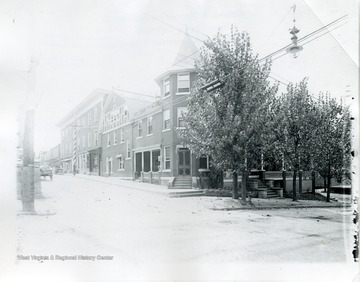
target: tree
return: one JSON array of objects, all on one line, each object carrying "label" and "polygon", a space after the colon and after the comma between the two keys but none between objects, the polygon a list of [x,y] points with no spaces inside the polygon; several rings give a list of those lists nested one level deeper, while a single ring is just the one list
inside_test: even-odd
[{"label": "tree", "polygon": [[310,140],[313,140],[314,130],[315,109],[312,97],[310,95],[307,88],[307,80],[303,79],[300,83],[295,85],[289,84],[286,92],[281,95],[275,104],[275,115],[273,115],[273,125],[274,139],[274,144],[277,144],[277,150],[283,155],[285,160],[291,167],[293,171],[293,200],[297,201],[296,188],[296,179],[302,162],[301,159],[305,157],[311,148],[308,147]]},{"label": "tree", "polygon": [[[263,114],[267,111],[269,98],[276,94],[277,86],[271,86],[267,80],[270,70],[270,62],[260,63],[257,56],[253,54],[249,35],[245,33],[240,33],[232,28],[230,38],[219,32],[214,38],[207,40],[201,52],[200,59],[196,65],[198,76],[194,91],[190,98],[188,106],[188,113],[185,119],[187,128],[179,134],[184,138],[184,143],[197,155],[211,155],[213,165],[222,170],[229,169],[233,170],[233,198],[238,199],[238,171],[246,171],[246,158],[248,149],[256,133],[261,131],[265,123]],[[215,80],[220,80],[223,86],[211,92],[202,89],[202,86]],[[246,201],[246,189],[242,194],[242,198]]]},{"label": "tree", "polygon": [[320,95],[317,104],[318,113],[317,118],[317,125],[313,141],[313,150],[314,164],[320,175],[326,179],[327,189],[327,202],[330,202],[330,191],[331,179],[335,178],[340,182],[344,176],[350,178],[351,147],[350,132],[351,127],[350,122],[350,115],[348,109],[344,108],[342,104],[333,99],[328,95]]}]

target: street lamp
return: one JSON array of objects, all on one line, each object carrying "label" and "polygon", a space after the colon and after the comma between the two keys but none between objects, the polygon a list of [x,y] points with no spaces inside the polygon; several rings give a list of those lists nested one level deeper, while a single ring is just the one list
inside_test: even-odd
[{"label": "street lamp", "polygon": [[[298,45],[297,43],[298,37],[296,35],[300,30],[295,27],[295,23],[294,25],[294,27],[290,30],[290,34],[292,34],[291,41],[292,39],[292,45],[286,49],[286,52],[292,54],[295,59],[296,57],[297,59],[298,55],[297,53],[304,49],[303,48],[303,47]],[[295,20],[293,21],[295,22]]]},{"label": "street lamp", "polygon": [[292,43],[291,46],[286,49],[286,52],[292,55],[293,55],[294,59],[298,57],[298,51],[299,53],[302,49],[303,51],[303,47],[298,45],[298,38],[296,34],[300,31],[300,30],[295,27],[295,21],[296,23],[295,17],[295,13],[296,5],[293,6],[294,20],[293,18],[294,25],[292,29],[290,29],[290,34],[292,34],[291,41],[292,39]]}]

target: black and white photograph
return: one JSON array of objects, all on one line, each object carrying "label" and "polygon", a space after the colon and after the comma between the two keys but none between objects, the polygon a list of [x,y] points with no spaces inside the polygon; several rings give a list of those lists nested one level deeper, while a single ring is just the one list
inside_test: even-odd
[{"label": "black and white photograph", "polygon": [[0,265],[0,281],[175,281],[359,281],[359,81],[359,2],[355,0],[74,0],[55,1],[26,0],[0,0]]}]

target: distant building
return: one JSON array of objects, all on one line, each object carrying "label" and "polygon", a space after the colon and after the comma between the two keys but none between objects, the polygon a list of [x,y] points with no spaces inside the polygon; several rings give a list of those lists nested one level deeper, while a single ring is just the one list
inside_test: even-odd
[{"label": "distant building", "polygon": [[40,166],[48,166],[49,152],[47,151],[41,151],[39,152],[38,161],[40,162]]},{"label": "distant building", "polygon": [[62,119],[57,125],[61,131],[60,156],[60,165],[64,172],[69,172],[86,173],[100,175],[101,147],[100,124],[100,120],[106,98],[112,93],[106,90],[96,89]]},{"label": "distant building", "polygon": [[48,165],[51,167],[55,167],[60,168],[60,144],[57,145],[49,150],[48,153]]}]

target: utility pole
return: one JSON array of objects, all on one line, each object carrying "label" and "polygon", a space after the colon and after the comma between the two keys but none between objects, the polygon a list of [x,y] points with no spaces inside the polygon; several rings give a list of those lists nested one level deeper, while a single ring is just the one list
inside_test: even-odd
[{"label": "utility pole", "polygon": [[25,114],[25,126],[23,144],[23,177],[21,193],[22,205],[22,209],[23,213],[28,214],[36,214],[34,204],[34,196],[35,192],[34,185],[34,109],[30,110],[27,110]]}]

